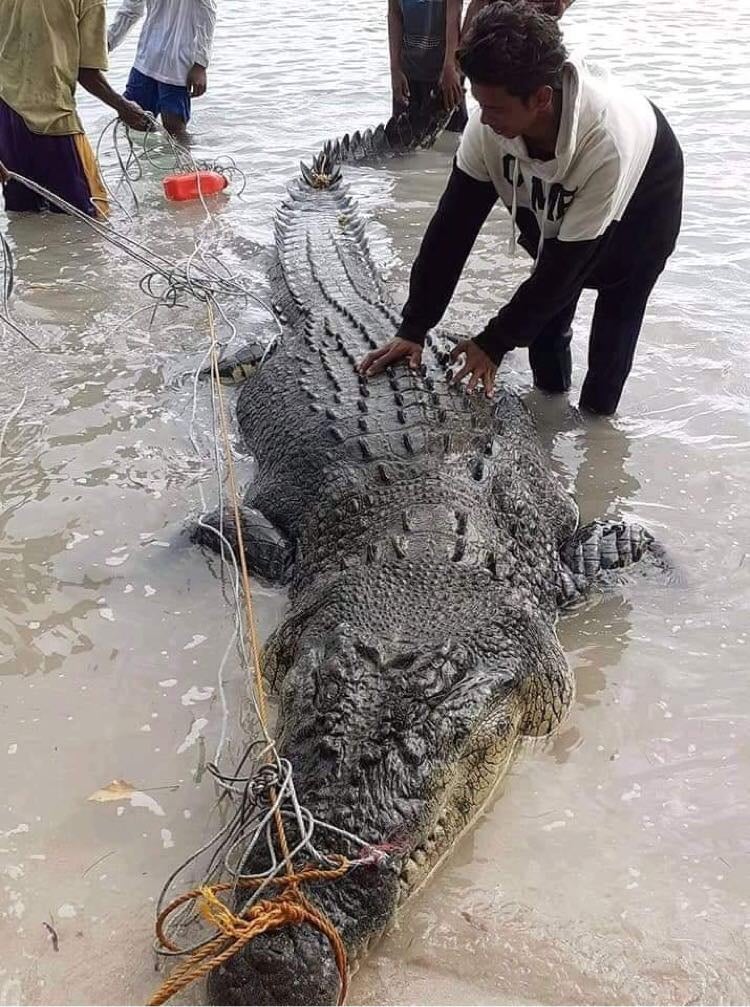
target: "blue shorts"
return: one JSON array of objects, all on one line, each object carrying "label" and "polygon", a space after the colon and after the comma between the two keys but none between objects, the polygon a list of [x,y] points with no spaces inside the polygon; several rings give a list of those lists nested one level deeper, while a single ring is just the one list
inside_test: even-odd
[{"label": "blue shorts", "polygon": [[187,123],[190,118],[191,102],[187,87],[164,83],[144,74],[133,67],[130,73],[124,94],[126,99],[137,102],[146,111],[151,112],[154,116],[170,114],[179,118]]}]

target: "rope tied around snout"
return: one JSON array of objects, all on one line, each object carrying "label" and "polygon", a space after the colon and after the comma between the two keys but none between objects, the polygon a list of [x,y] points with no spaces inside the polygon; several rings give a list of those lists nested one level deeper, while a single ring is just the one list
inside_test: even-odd
[{"label": "rope tied around snout", "polygon": [[347,956],[342,940],[336,929],[324,914],[309,902],[300,889],[301,883],[337,880],[348,872],[354,864],[339,855],[339,865],[328,870],[311,866],[271,879],[270,883],[280,891],[277,898],[263,900],[247,905],[237,914],[218,897],[224,892],[258,888],[269,881],[267,877],[249,876],[230,882],[198,887],[179,896],[163,909],[155,922],[158,943],[173,955],[185,953],[166,935],[166,923],[173,914],[189,903],[194,903],[203,919],[217,931],[216,935],[190,953],[161,986],[149,1002],[150,1007],[166,1003],[173,995],[225,963],[259,935],[293,924],[308,924],[323,934],[329,941],[340,976],[339,1005],[344,1003],[348,988]]}]

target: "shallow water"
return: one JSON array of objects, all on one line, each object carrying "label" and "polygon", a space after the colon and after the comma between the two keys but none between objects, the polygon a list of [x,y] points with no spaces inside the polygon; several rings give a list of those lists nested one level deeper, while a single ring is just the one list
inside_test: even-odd
[{"label": "shallow water", "polygon": [[[749,878],[748,605],[750,598],[749,260],[750,110],[746,93],[750,8],[738,2],[578,0],[565,20],[567,38],[645,89],[670,117],[685,147],[688,172],[682,241],[652,301],[619,418],[581,425],[565,404],[531,394],[527,364],[519,351],[503,364],[503,375],[528,397],[562,476],[577,495],[584,517],[625,514],[647,522],[677,558],[683,575],[677,585],[635,576],[616,594],[561,622],[560,635],[576,674],[579,696],[559,736],[524,752],[480,823],[418,897],[355,980],[350,1000],[365,1003],[743,1003],[750,996],[748,937]],[[7,429],[0,455],[0,781],[0,1003],[139,1003],[157,982],[149,945],[154,898],[167,874],[212,832],[214,791],[203,770],[223,727],[216,675],[232,626],[217,568],[179,534],[205,498],[215,500],[207,393],[197,394],[198,455],[190,442],[191,373],[206,345],[205,319],[198,309],[160,311],[151,327],[138,281],[143,270],[71,219],[1,219],[16,256],[15,318],[50,352],[38,354],[11,334],[4,334],[5,379],[0,389],[0,428],[27,389],[24,405]],[[223,0],[209,94],[194,106],[198,154],[232,153],[250,176],[246,196],[216,203],[222,257],[248,273],[261,297],[274,208],[299,158],[328,135],[377,121],[388,112],[384,4],[362,0],[317,11],[295,0],[281,8]],[[413,159],[347,173],[370,217],[373,246],[397,299],[402,298],[412,258],[450,165],[451,144],[442,139],[438,149]],[[478,243],[446,324],[456,331],[473,332],[524,273],[503,255],[508,222],[497,212]],[[155,168],[138,187],[144,209],[127,231],[173,257],[189,251],[201,209],[163,204]],[[233,738],[246,684],[233,656],[224,672]],[[86,798],[116,778],[146,791],[145,799],[100,804]],[[259,588],[256,602],[263,632],[269,632],[285,605],[280,593]],[[262,309],[230,307],[241,332],[270,331]],[[582,379],[589,300],[576,325],[576,381]],[[84,116],[94,138],[107,121],[106,110],[84,99]],[[113,58],[112,80],[123,82],[135,38]],[[42,922],[54,923],[60,942],[56,952]],[[240,455],[240,475],[249,478],[251,463]]]}]

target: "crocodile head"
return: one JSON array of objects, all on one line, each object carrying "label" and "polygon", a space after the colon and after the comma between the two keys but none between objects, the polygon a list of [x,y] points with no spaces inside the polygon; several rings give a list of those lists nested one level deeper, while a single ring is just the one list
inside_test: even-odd
[{"label": "crocodile head", "polygon": [[[317,818],[392,850],[386,863],[357,867],[340,880],[307,889],[306,894],[338,927],[347,950],[351,970],[390,923],[399,905],[417,890],[480,811],[504,771],[532,708],[542,713],[527,686],[545,645],[564,661],[551,630],[547,641],[516,614],[506,627],[477,631],[470,643],[444,637],[417,645],[407,642],[383,643],[343,624],[322,639],[306,633],[297,646],[295,663],[286,671],[280,696],[280,749],[293,764],[298,796]],[[211,977],[210,1000],[226,1004],[335,1004],[340,980],[326,939],[311,927],[301,924],[261,936]],[[318,849],[354,853],[339,837],[321,830],[315,834]],[[260,863],[245,863],[245,872],[259,869]]]}]

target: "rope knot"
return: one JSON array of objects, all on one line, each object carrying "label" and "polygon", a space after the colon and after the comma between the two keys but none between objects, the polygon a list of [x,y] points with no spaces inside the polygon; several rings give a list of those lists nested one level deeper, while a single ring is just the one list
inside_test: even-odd
[{"label": "rope knot", "polygon": [[248,922],[237,916],[219,899],[214,889],[207,886],[201,886],[198,890],[197,904],[200,914],[206,922],[228,937],[240,938],[244,936],[248,926]]},{"label": "rope knot", "polygon": [[219,893],[245,888],[256,889],[268,880],[257,876],[246,876],[232,882],[201,887],[176,898],[158,915],[156,928],[159,944],[176,954],[182,953],[167,937],[164,927],[171,914],[188,902],[194,901],[202,918],[215,930],[214,937],[191,953],[163,984],[150,1001],[151,1005],[163,1004],[175,993],[224,963],[240,951],[253,939],[261,934],[292,924],[306,924],[316,929],[326,937],[331,947],[341,979],[340,1004],[345,1000],[348,983],[348,971],[346,950],[336,929],[324,913],[307,900],[299,887],[301,882],[332,880],[342,877],[353,865],[343,856],[331,856],[331,861],[338,861],[338,866],[323,869],[312,865],[269,881],[278,891],[278,897],[251,902],[236,915],[219,897]]}]

